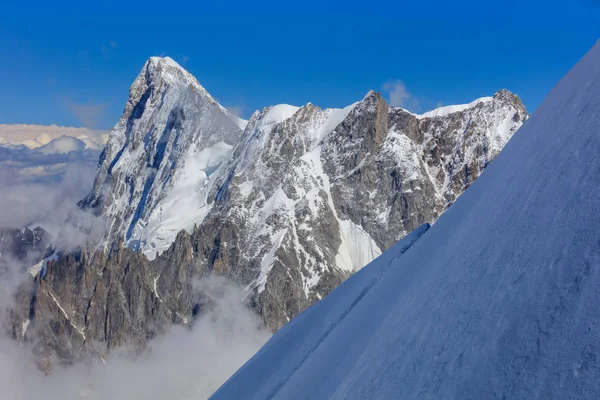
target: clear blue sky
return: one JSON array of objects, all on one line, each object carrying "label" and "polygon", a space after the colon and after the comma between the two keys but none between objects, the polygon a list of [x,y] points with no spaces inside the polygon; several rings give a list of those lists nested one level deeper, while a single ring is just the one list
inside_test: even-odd
[{"label": "clear blue sky", "polygon": [[256,109],[279,103],[301,105],[310,101],[324,107],[341,107],[360,99],[371,89],[384,92],[385,82],[403,82],[408,93],[404,106],[415,111],[424,111],[440,104],[465,103],[505,87],[519,94],[528,108],[533,110],[562,75],[593,45],[600,35],[600,0],[544,1],[411,1],[371,1],[326,3],[310,0],[299,2],[247,2],[232,0],[204,2],[167,1],[134,4],[130,2],[13,2],[0,6],[0,123],[27,123],[78,126],[87,125],[97,129],[108,129],[118,120],[127,98],[128,88],[149,55],[168,55],[192,72],[204,87],[225,106],[236,107],[246,118]]}]

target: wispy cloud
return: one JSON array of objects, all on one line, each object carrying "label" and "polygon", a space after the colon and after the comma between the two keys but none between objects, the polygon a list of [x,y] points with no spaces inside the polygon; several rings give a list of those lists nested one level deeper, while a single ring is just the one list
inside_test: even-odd
[{"label": "wispy cloud", "polygon": [[104,114],[110,105],[107,103],[79,103],[65,98],[64,103],[65,107],[77,118],[82,125],[89,129],[96,130],[100,128]]},{"label": "wispy cloud", "polygon": [[391,80],[383,84],[383,88],[385,92],[387,92],[389,104],[394,107],[402,107],[408,109],[412,111],[418,111],[420,107],[420,103],[419,99],[407,90],[405,83],[401,80]]},{"label": "wispy cloud", "polygon": [[118,42],[117,42],[113,40],[110,40],[106,43],[101,45],[100,49],[105,56],[109,56],[115,53],[115,50],[119,47]]},{"label": "wispy cloud", "polygon": [[226,107],[231,113],[240,118],[244,118],[244,114],[246,107],[243,105],[234,105],[232,106],[228,106]]}]

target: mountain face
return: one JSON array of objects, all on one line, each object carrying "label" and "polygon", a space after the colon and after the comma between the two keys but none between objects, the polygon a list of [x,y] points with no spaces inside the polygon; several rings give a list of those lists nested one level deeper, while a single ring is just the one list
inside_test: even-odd
[{"label": "mountain face", "polygon": [[392,398],[497,399],[581,399],[600,398],[600,307],[600,251],[597,228],[600,223],[599,168],[600,41],[556,86],[536,112],[477,181],[427,231],[425,226],[407,237],[276,333],[265,346],[218,390],[211,399],[388,399]]},{"label": "mountain face", "polygon": [[286,106],[275,106],[253,115],[233,156],[217,178],[209,197],[214,200],[211,211],[199,227],[210,246],[210,256],[205,260],[211,268],[246,283],[257,292],[258,310],[270,327],[276,329],[309,305],[326,295],[353,272],[361,268],[402,237],[426,221],[433,221],[474,180],[526,118],[526,114],[517,97],[502,91],[493,98],[482,99],[463,111],[433,117],[412,115],[404,110],[389,108],[380,95],[370,92],[363,100],[344,109],[323,110],[311,104],[297,109]]},{"label": "mountain face", "polygon": [[[182,229],[190,230],[195,222],[201,221],[206,213],[206,192],[211,183],[210,176],[236,145],[242,133],[240,120],[222,107],[203,89],[194,77],[169,58],[152,57],[146,63],[143,69],[130,88],[130,95],[121,118],[110,134],[107,144],[100,157],[98,170],[91,193],[81,203],[82,208],[94,209],[96,213],[106,217],[109,224],[105,242],[108,247],[117,237],[124,237],[130,247],[148,249],[151,256],[157,250],[164,250],[173,242],[178,231]],[[152,241],[151,246],[145,247],[149,237]]]},{"label": "mountain face", "polygon": [[[528,116],[519,98],[506,90],[462,106],[444,107],[419,116],[387,105],[380,95],[370,91],[362,100],[343,109],[322,109],[310,103],[302,107],[278,105],[255,112],[246,124],[216,103],[191,75],[169,59],[151,58],[131,87],[129,101],[102,154],[92,192],[80,204],[107,218],[108,230],[102,244],[105,251],[95,253],[90,249],[48,261],[43,274],[35,276],[30,286],[21,292],[22,309],[14,312],[14,334],[39,338],[38,351],[45,356],[57,352],[63,360],[77,359],[82,353],[104,351],[129,341],[141,347],[169,323],[190,325],[209,301],[189,283],[194,279],[215,273],[246,287],[248,303],[274,331],[323,297],[354,273],[424,222],[433,222],[484,170]],[[53,324],[35,324],[42,319]],[[18,330],[27,325],[27,334]]]}]

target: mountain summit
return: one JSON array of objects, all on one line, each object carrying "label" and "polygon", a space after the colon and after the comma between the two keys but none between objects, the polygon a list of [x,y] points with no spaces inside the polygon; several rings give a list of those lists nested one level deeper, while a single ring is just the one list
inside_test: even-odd
[{"label": "mountain summit", "polygon": [[[206,192],[210,187],[209,175],[227,158],[241,136],[240,120],[215,101],[193,76],[170,58],[153,57],[148,60],[130,88],[129,95],[122,117],[112,131],[99,161],[99,166],[92,191],[81,204],[83,208],[91,208],[108,219],[109,227],[105,241],[106,247],[119,237],[125,238],[131,248],[143,248],[152,257],[157,250],[164,250],[173,242],[179,230],[192,228],[195,223],[201,221],[205,214]],[[153,238],[152,243],[144,246],[149,236]]]},{"label": "mountain summit", "polygon": [[338,287],[329,296],[287,324],[211,398],[216,399],[333,399],[448,398],[463,399],[600,398],[600,277],[599,196],[600,168],[598,152],[600,145],[600,43],[596,46],[560,81],[533,116],[482,174],[428,231],[426,226],[414,232]]}]

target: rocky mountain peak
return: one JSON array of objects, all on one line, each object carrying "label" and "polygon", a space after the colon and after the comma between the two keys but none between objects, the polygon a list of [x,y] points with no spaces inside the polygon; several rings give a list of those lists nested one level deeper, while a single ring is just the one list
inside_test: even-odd
[{"label": "rocky mountain peak", "polygon": [[[189,90],[194,93],[205,102],[218,108],[223,112],[229,114],[227,110],[216,102],[212,96],[206,90],[197,80],[193,75],[172,59],[168,57],[155,57],[148,58],[141,71],[131,86],[129,92],[129,98],[123,115],[131,116],[132,112],[137,109],[139,114],[139,109],[145,107],[146,103],[155,104],[164,99],[165,93],[170,92],[175,92],[179,93],[183,91]],[[235,116],[231,115],[232,119],[236,120]]]},{"label": "rocky mountain peak", "polygon": [[381,94],[380,93],[373,90],[369,90],[362,100],[363,101],[370,99],[374,99],[381,98]]},{"label": "rocky mountain peak", "polygon": [[[118,237],[124,237],[128,246],[145,250],[152,256],[157,249],[166,249],[180,229],[190,227],[209,210],[202,207],[206,203],[205,194],[209,188],[210,176],[228,156],[230,152],[240,139],[245,122],[234,116],[212,98],[193,76],[170,58],[151,57],[146,63],[130,88],[130,96],[121,119],[113,129],[100,158],[94,186],[90,194],[81,203],[82,207],[95,209],[97,213],[108,216],[110,229],[105,239],[107,246]],[[170,207],[190,192],[199,195],[189,206],[195,211],[187,216]],[[185,219],[183,226],[177,225],[176,229],[169,229],[174,220],[181,221]],[[168,209],[164,209],[162,200],[168,201]]]},{"label": "rocky mountain peak", "polygon": [[156,84],[163,82],[181,86],[192,85],[196,88],[202,90],[209,98],[210,96],[206,91],[199,83],[196,78],[180,65],[169,57],[158,57],[154,56],[149,58],[146,62],[139,76],[143,75],[148,83],[152,82]]},{"label": "rocky mountain peak", "polygon": [[519,96],[506,89],[501,89],[493,95],[493,98],[503,103],[513,107],[518,111],[520,116],[528,116],[524,105],[521,100]]}]

